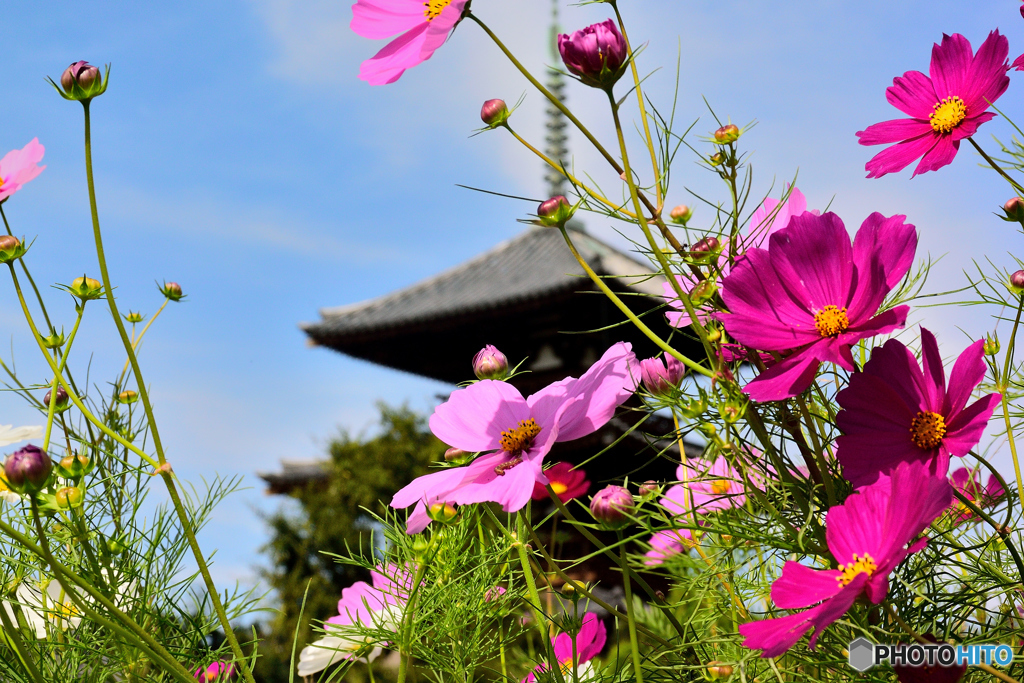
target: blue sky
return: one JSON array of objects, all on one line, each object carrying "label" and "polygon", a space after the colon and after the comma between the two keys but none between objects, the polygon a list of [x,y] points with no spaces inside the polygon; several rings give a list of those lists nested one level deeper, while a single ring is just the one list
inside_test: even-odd
[{"label": "blue sky", "polygon": [[[527,98],[512,120],[524,136],[541,142],[543,102],[469,21],[433,58],[390,86],[373,88],[356,79],[359,62],[381,46],[349,32],[350,3],[324,0],[225,0],[167,3],[91,2],[85,11],[52,1],[11,4],[0,30],[5,51],[2,150],[21,147],[35,136],[46,146],[46,171],[4,206],[16,233],[37,237],[29,263],[43,286],[96,271],[84,181],[80,107],[61,100],[43,80],[76,59],[113,64],[110,90],[93,105],[97,188],[111,270],[122,307],[152,313],[161,302],[153,280],[177,280],[188,295],[187,303],[169,307],[143,345],[142,360],[172,464],[183,479],[241,473],[251,487],[222,508],[203,541],[219,550],[214,572],[222,580],[251,582],[265,532],[254,511],[272,509],[281,501],[264,496],[254,471],[274,468],[279,459],[316,457],[338,429],[371,430],[378,399],[428,410],[445,386],[308,347],[297,323],[317,319],[317,309],[376,297],[452,266],[519,232],[518,219],[535,206],[467,192],[457,182],[542,199],[541,169],[532,157],[501,132],[470,138],[482,100]],[[991,214],[1010,194],[965,146],[953,166],[910,180],[909,172],[868,181],[862,167],[874,151],[856,145],[855,131],[899,114],[885,102],[884,89],[905,69],[927,70],[931,44],[945,32],[962,32],[977,46],[995,26],[1009,36],[1012,57],[1024,50],[1024,24],[1013,0],[901,2],[621,0],[634,43],[649,43],[638,64],[651,75],[646,91],[661,108],[670,107],[677,55],[681,63],[679,121],[701,118],[696,134],[714,130],[700,96],[735,123],[760,122],[742,142],[754,154],[756,194],[796,174],[812,208],[830,205],[854,229],[871,211],[906,214],[922,233],[919,254],[948,255],[933,271],[934,290],[962,284],[961,269],[987,254],[1004,265],[1021,238]],[[537,73],[547,61],[547,0],[476,0],[474,8]],[[123,364],[109,319],[98,306],[85,324],[73,357],[81,368],[91,352],[93,380],[104,381]],[[964,347],[992,325],[981,310],[932,309],[911,314],[937,331],[948,356]],[[10,283],[0,281],[0,321],[25,382],[47,378],[15,305]],[[601,138],[611,141],[610,121],[601,95],[572,84],[568,102]],[[669,204],[691,201],[683,187],[721,198],[716,181],[685,159],[677,163]],[[608,16],[603,5],[563,6],[563,27],[575,29]],[[617,182],[574,135],[575,165],[610,187]],[[0,422],[22,424],[39,421],[16,397],[0,394]],[[75,314],[67,297],[47,288],[52,312],[70,329]],[[1020,121],[1020,74],[999,106]],[[601,237],[622,244],[609,225],[592,218],[587,227]],[[997,118],[978,137],[1009,136],[1007,123]]]}]

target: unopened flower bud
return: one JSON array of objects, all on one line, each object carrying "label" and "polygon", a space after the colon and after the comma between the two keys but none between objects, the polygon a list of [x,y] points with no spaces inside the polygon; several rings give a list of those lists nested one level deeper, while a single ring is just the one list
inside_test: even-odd
[{"label": "unopened flower bud", "polygon": [[571,205],[564,196],[558,195],[543,202],[538,206],[537,214],[542,224],[549,227],[561,227],[572,218],[574,212]]},{"label": "unopened flower bud", "polygon": [[731,676],[733,672],[733,667],[716,661],[713,661],[708,664],[707,670],[709,675],[713,680],[727,678]]},{"label": "unopened flower bud", "polygon": [[487,345],[474,356],[472,364],[474,374],[479,379],[503,380],[509,375],[509,365],[507,357],[493,345]]},{"label": "unopened flower bud", "polygon": [[1011,289],[1018,294],[1024,292],[1024,270],[1018,270],[1011,274],[1009,278],[1009,284]]},{"label": "unopened flower bud", "polygon": [[82,491],[79,487],[64,487],[57,491],[55,497],[57,505],[63,509],[76,508],[81,506],[84,499],[84,495]]},{"label": "unopened flower bud", "polygon": [[448,448],[445,452],[444,457],[446,462],[447,462],[457,465],[466,464],[472,455],[472,453],[456,448]]},{"label": "unopened flower bud", "polygon": [[679,205],[670,210],[670,218],[673,223],[679,224],[685,226],[692,216],[694,211],[689,207],[685,205]]},{"label": "unopened flower bud", "polygon": [[114,555],[118,555],[122,553],[126,549],[124,543],[117,539],[107,539],[106,544],[107,549],[110,554]]},{"label": "unopened flower bud", "polygon": [[603,22],[592,25],[568,35],[562,34],[558,35],[558,49],[565,65],[570,72],[580,78],[581,82],[592,87],[610,90],[615,83],[623,74],[627,65],[628,51],[625,40],[613,20],[609,19]]},{"label": "unopened flower bud", "polygon": [[130,311],[128,314],[124,315],[125,320],[131,324],[135,324],[139,323],[143,321],[144,317],[141,313]]},{"label": "unopened flower bud", "polygon": [[662,490],[658,483],[652,480],[648,480],[639,487],[639,491],[640,495],[646,497],[646,496],[657,495]]},{"label": "unopened flower bud", "polygon": [[165,282],[160,289],[161,293],[168,299],[175,302],[180,301],[183,297],[182,288],[177,282]]},{"label": "unopened flower bud", "polygon": [[138,400],[138,395],[136,391],[130,390],[126,390],[119,393],[117,397],[117,401],[122,404],[128,405],[133,403]]},{"label": "unopened flower bud", "polygon": [[69,290],[71,294],[83,300],[89,300],[98,298],[102,296],[103,290],[102,284],[98,281],[92,278],[83,276],[74,279],[71,283]]},{"label": "unopened flower bud", "polygon": [[708,278],[697,283],[689,292],[692,304],[695,306],[699,306],[705,303],[713,297],[717,290],[717,285]]},{"label": "unopened flower bud", "polygon": [[709,156],[709,163],[714,167],[722,165],[726,160],[726,155],[721,152],[717,152],[714,154]]},{"label": "unopened flower bud", "polygon": [[574,601],[578,600],[581,596],[573,583],[567,580],[560,588],[560,593],[565,597]]},{"label": "unopened flower bud", "polygon": [[591,513],[595,519],[611,529],[618,529],[628,525],[630,521],[628,516],[634,511],[635,507],[633,496],[628,490],[620,486],[608,485],[593,497],[590,504]]},{"label": "unopened flower bud", "polygon": [[707,259],[708,257],[717,255],[720,248],[721,244],[718,238],[714,236],[706,236],[691,246],[689,252],[690,256],[695,259],[702,260]]},{"label": "unopened flower bud", "polygon": [[482,120],[488,127],[492,129],[505,123],[509,117],[510,113],[505,102],[500,99],[492,99],[485,102],[482,107],[480,116]]},{"label": "unopened flower bud", "polygon": [[43,404],[44,408],[48,409],[52,398],[55,408],[58,412],[69,405],[69,395],[63,386],[58,386],[55,393],[51,390],[46,393],[43,400]]},{"label": "unopened flower bud", "polygon": [[4,235],[0,237],[0,263],[8,263],[24,255],[26,249],[19,239],[11,235]]},{"label": "unopened flower bud", "polygon": [[65,99],[74,100],[89,100],[103,93],[106,89],[107,83],[99,69],[85,61],[78,61],[67,67],[60,77],[61,90],[57,89]]},{"label": "unopened flower bud", "polygon": [[685,367],[680,361],[670,354],[666,354],[663,362],[661,357],[640,360],[640,369],[641,379],[648,392],[655,396],[662,397],[669,396],[679,385],[685,373]]},{"label": "unopened flower bud", "polygon": [[1013,222],[1019,222],[1024,221],[1024,198],[1017,196],[1011,198],[1003,205],[1003,209],[1006,216],[1006,220]]},{"label": "unopened flower bud", "polygon": [[740,128],[733,124],[728,124],[721,127],[714,132],[714,138],[716,143],[721,144],[727,144],[737,141],[741,134]]},{"label": "unopened flower bud", "polygon": [[9,455],[4,464],[4,472],[8,483],[13,491],[20,493],[33,493],[38,491],[46,484],[53,467],[51,460],[45,451],[33,445],[28,445]]},{"label": "unopened flower bud", "polygon": [[451,522],[457,518],[459,513],[455,507],[448,503],[442,503],[438,502],[430,506],[428,510],[428,514],[431,519],[438,522],[445,523]]},{"label": "unopened flower bud", "polygon": [[44,346],[49,349],[54,349],[62,347],[64,345],[65,341],[63,334],[53,331],[52,334],[45,336],[41,336],[41,340]]},{"label": "unopened flower bud", "polygon": [[983,346],[984,354],[990,356],[994,356],[998,354],[1000,350],[1000,343],[996,334],[990,335],[987,334]]},{"label": "unopened flower bud", "polygon": [[412,549],[417,555],[424,553],[429,547],[429,544],[425,538],[421,535],[419,535],[413,540]]},{"label": "unopened flower bud", "polygon": [[721,408],[721,415],[727,424],[735,424],[743,414],[743,408],[728,404]]},{"label": "unopened flower bud", "polygon": [[65,456],[61,459],[58,466],[60,471],[60,475],[66,478],[77,479],[89,473],[92,469],[93,464],[90,458],[84,454],[76,454],[72,453]]}]

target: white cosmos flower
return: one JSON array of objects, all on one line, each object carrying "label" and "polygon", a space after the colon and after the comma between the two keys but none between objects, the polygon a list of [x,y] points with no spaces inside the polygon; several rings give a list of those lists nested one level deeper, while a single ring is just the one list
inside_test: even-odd
[{"label": "white cosmos flower", "polygon": [[[34,584],[25,581],[18,585],[15,596],[23,617],[39,639],[47,638],[47,621],[52,622],[62,630],[77,627],[83,618],[57,581],[48,581],[45,590],[41,590]],[[13,622],[17,621],[13,606],[4,600],[1,605]]]},{"label": "white cosmos flower", "polygon": [[306,646],[301,652],[296,673],[301,677],[310,676],[325,669],[335,663],[348,659],[354,659],[358,661],[371,662],[381,654],[382,648],[375,646],[371,647],[372,639],[363,640],[357,637],[352,637],[337,635],[328,635]]},{"label": "white cosmos flower", "polygon": [[42,438],[43,434],[43,426],[23,426],[15,428],[13,425],[0,425],[0,447],[7,446],[21,441]]}]

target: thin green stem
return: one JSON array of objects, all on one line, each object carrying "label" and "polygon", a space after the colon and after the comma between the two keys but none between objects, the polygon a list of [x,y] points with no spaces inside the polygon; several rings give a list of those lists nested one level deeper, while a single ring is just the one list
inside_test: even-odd
[{"label": "thin green stem", "polygon": [[517,516],[517,537],[514,546],[517,551],[530,599],[530,608],[533,615],[537,630],[541,637],[550,669],[555,675],[558,683],[564,683],[559,663],[554,653],[550,637],[545,626],[547,620],[540,610],[540,597],[526,548],[526,524],[522,510]]},{"label": "thin green stem", "polygon": [[656,334],[644,323],[633,312],[607,285],[593,270],[577,251],[566,229],[562,226],[561,232],[571,252],[591,279],[616,307],[644,334],[660,348],[674,357],[692,370],[708,377],[713,377],[714,373],[675,350]]},{"label": "thin green stem", "polygon": [[1020,195],[1024,195],[1024,188],[1014,180],[988,155],[972,137],[967,137],[968,140],[980,155],[984,158],[991,168],[1001,175],[1006,180],[1007,180],[1014,189]]},{"label": "thin green stem", "polygon": [[[46,307],[39,290],[26,265],[23,258],[19,258],[22,269],[34,292],[49,329],[53,332],[53,326],[48,314]],[[3,204],[6,200],[0,203],[0,217],[2,217],[7,234],[13,236],[11,229],[3,209]]]},{"label": "thin green stem", "polygon": [[[134,323],[132,337],[130,342],[133,349],[137,349],[145,333],[165,308],[170,299],[166,298],[157,311],[147,322],[137,338],[134,333]],[[125,365],[119,378],[116,386],[120,388],[129,368],[129,362],[127,359]]]},{"label": "thin green stem", "polygon": [[[635,610],[632,602],[632,592],[630,574],[626,553],[625,544],[621,544],[618,562],[623,574],[623,584],[628,627],[634,671],[634,676],[636,683],[643,683],[641,655],[639,649],[635,617]],[[622,542],[622,531],[617,531],[618,540]]]},{"label": "thin green stem", "polygon": [[410,644],[410,634],[415,606],[428,562],[424,560],[418,565],[414,578],[401,627],[402,633],[402,640],[399,648],[408,647],[408,651],[404,654],[399,652],[400,657],[398,679],[397,683],[404,683],[407,676],[409,664],[412,656]]},{"label": "thin green stem", "polygon": [[0,622],[2,622],[4,631],[14,647],[19,659],[27,673],[34,683],[44,683],[44,679],[36,665],[31,653],[29,652],[21,635],[21,629],[11,621],[10,616],[7,612],[6,605],[0,605]]},{"label": "thin green stem", "polygon": [[[95,245],[102,280],[113,319],[124,346],[136,380],[139,396],[143,405],[154,447],[160,466],[166,465],[165,455],[150,399],[137,358],[117,307],[105,257],[99,220],[93,172],[91,138],[90,100],[83,100],[85,136],[85,158],[88,190]],[[235,659],[235,663],[248,683],[255,683],[249,664],[240,646],[209,570],[208,565],[196,539],[195,534],[171,474],[165,470],[161,475],[201,574],[210,599]]]},{"label": "thin green stem", "polygon": [[1015,441],[1009,409],[1009,400],[1007,394],[1009,383],[1009,373],[1015,349],[1015,341],[1024,307],[1024,294],[1020,294],[1019,302],[1014,324],[1007,347],[1000,387],[1002,408],[1008,443],[1011,453],[1018,491],[1018,497],[1024,510],[1024,484]]}]

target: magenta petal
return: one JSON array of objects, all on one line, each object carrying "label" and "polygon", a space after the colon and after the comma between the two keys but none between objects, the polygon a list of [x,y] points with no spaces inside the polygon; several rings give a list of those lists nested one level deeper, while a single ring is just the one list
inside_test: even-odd
[{"label": "magenta petal", "polygon": [[947,425],[947,433],[942,443],[952,455],[965,456],[978,444],[982,437],[989,420],[1001,401],[1001,394],[993,393],[980,399],[957,414]]},{"label": "magenta petal", "polygon": [[854,240],[854,258],[859,270],[861,263],[866,264],[874,258],[881,264],[886,286],[891,289],[903,279],[912,266],[918,240],[917,233],[914,225],[906,223],[906,215],[885,216],[874,211],[862,224]]},{"label": "magenta petal", "polygon": [[924,382],[923,386],[924,392],[924,409],[944,415],[948,414],[945,398],[945,376],[941,356],[939,352],[937,342],[933,334],[925,328],[921,327],[920,331]]},{"label": "magenta petal", "polygon": [[973,50],[968,40],[960,34],[944,35],[941,43],[933,46],[930,68],[930,73],[935,93],[939,100],[952,96],[962,96],[965,91],[965,79],[973,59]]},{"label": "magenta petal", "polygon": [[1015,70],[1024,71],[1024,53],[1015,59],[1011,66]]},{"label": "magenta petal", "polygon": [[935,145],[925,153],[911,177],[930,171],[935,171],[951,163],[955,157],[960,144],[958,140],[953,140],[952,136],[937,136]]},{"label": "magenta petal", "polygon": [[943,414],[951,417],[963,410],[975,389],[984,379],[986,368],[984,361],[984,340],[978,340],[970,346],[958,357],[950,374],[948,390],[948,412]]},{"label": "magenta petal", "polygon": [[499,448],[502,431],[517,427],[520,421],[532,417],[528,403],[516,389],[506,382],[491,380],[484,380],[453,392],[448,401],[438,406],[428,422],[434,435],[448,445],[471,452],[485,451]]},{"label": "magenta petal", "polygon": [[929,151],[938,142],[938,137],[933,131],[918,137],[910,139],[884,149],[869,160],[865,166],[868,173],[868,178],[879,178],[889,173],[899,172]]},{"label": "magenta petal", "polygon": [[423,0],[359,0],[352,6],[353,16],[350,26],[351,30],[364,38],[377,39],[385,39],[413,28],[426,22]]},{"label": "magenta petal", "polygon": [[806,303],[813,312],[829,305],[844,306],[851,287],[853,268],[853,252],[849,236],[842,222],[836,214],[829,213],[818,216],[810,213],[805,213],[791,219],[789,227],[771,236],[769,248],[773,264],[782,283],[801,283],[808,296]]},{"label": "magenta petal", "polygon": [[894,77],[892,86],[886,90],[886,98],[888,102],[901,111],[914,118],[927,121],[933,110],[934,105],[942,98],[937,97],[931,80],[924,74],[918,71],[908,71],[901,77]]},{"label": "magenta petal", "polygon": [[965,102],[968,112],[974,113],[985,109],[1005,92],[1009,84],[1009,78],[1006,74],[1007,68],[1006,64],[1009,50],[1007,38],[996,29],[989,34],[974,56],[965,80],[965,90],[961,96]]},{"label": "magenta petal", "polygon": [[984,112],[974,116],[970,116],[952,131],[951,136],[954,142],[973,136],[980,125],[992,119],[997,115],[993,112]]},{"label": "magenta petal", "polygon": [[421,51],[421,62],[430,59],[432,55],[446,40],[451,30],[460,19],[464,8],[468,0],[454,0],[436,17],[430,22]]},{"label": "magenta petal", "polygon": [[[577,662],[581,664],[591,660],[600,653],[606,642],[607,630],[604,624],[596,614],[587,612],[583,617],[581,628],[576,637],[576,654]],[[559,662],[571,662],[573,657],[572,637],[568,634],[562,632],[552,641],[554,653]]]},{"label": "magenta petal", "polygon": [[498,475],[495,471],[496,466],[506,461],[507,454],[499,452],[493,455],[481,457],[466,467],[466,476],[460,487],[450,494],[450,501],[461,505],[486,502],[498,502],[506,512],[514,512],[523,508],[530,499],[537,479],[542,475],[542,458],[524,458],[522,462]]},{"label": "magenta petal", "polygon": [[462,482],[467,473],[467,467],[456,467],[442,470],[418,477],[393,495],[390,506],[397,509],[405,508],[417,502],[424,502],[431,504],[438,502],[451,502],[447,496]]},{"label": "magenta petal", "polygon": [[817,358],[811,353],[799,352],[774,365],[743,387],[743,391],[754,401],[763,402],[782,400],[798,395],[808,388],[813,380],[820,364]]},{"label": "magenta petal", "polygon": [[421,54],[429,26],[428,22],[424,22],[396,38],[382,49],[375,55],[361,64],[359,77],[372,85],[380,85],[392,83],[398,80],[406,69],[410,68],[424,61]]},{"label": "magenta petal", "polygon": [[779,578],[771,586],[771,597],[776,606],[785,609],[805,608],[834,596],[843,588],[837,580],[842,574],[836,570],[816,570],[795,561],[787,561]]},{"label": "magenta petal", "polygon": [[860,144],[866,146],[895,143],[914,138],[927,134],[931,134],[932,128],[927,122],[915,119],[898,119],[875,123],[864,130],[856,133]]}]

